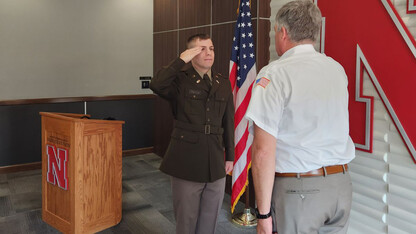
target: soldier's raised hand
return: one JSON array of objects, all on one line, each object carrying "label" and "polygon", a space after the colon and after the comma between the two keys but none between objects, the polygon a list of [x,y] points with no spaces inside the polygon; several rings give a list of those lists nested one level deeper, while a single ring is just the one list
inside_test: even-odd
[{"label": "soldier's raised hand", "polygon": [[189,49],[188,49],[181,53],[180,58],[186,63],[190,62],[190,61],[202,51],[202,47],[194,47]]}]

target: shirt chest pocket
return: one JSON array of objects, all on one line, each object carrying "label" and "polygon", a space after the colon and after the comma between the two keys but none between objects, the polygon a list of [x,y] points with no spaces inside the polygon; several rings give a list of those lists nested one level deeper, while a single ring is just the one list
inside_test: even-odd
[{"label": "shirt chest pocket", "polygon": [[187,89],[185,92],[184,108],[186,113],[189,114],[203,114],[205,111],[205,105],[208,94],[202,90],[196,89]]},{"label": "shirt chest pocket", "polygon": [[227,98],[225,95],[221,94],[217,94],[215,97],[215,109],[218,110],[218,114],[221,116],[225,111]]}]

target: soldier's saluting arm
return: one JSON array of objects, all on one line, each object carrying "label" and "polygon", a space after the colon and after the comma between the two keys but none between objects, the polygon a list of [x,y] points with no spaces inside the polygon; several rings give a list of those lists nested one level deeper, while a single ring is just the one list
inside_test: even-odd
[{"label": "soldier's saluting arm", "polygon": [[202,47],[194,47],[189,49],[188,49],[181,53],[180,57],[174,60],[168,65],[162,68],[151,81],[150,85],[150,89],[157,94],[162,97],[166,99],[171,99],[176,97],[179,91],[178,86],[178,78],[177,74],[179,73],[186,63],[190,62],[193,58],[201,52]]}]

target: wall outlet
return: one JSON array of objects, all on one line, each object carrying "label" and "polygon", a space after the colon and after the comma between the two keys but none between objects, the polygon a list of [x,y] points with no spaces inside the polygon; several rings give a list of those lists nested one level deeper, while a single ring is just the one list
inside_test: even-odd
[{"label": "wall outlet", "polygon": [[148,80],[143,80],[142,79],[141,84],[142,89],[149,89],[150,81]]}]

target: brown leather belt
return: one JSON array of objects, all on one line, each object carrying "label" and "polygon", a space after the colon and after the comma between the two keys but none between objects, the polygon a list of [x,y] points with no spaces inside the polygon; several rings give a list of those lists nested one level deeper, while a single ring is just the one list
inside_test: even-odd
[{"label": "brown leather belt", "polygon": [[276,172],[275,175],[277,177],[307,177],[322,176],[326,176],[331,174],[344,173],[347,171],[348,171],[348,165],[346,164],[342,165],[329,166],[323,167],[318,169],[303,173],[280,173]]}]

